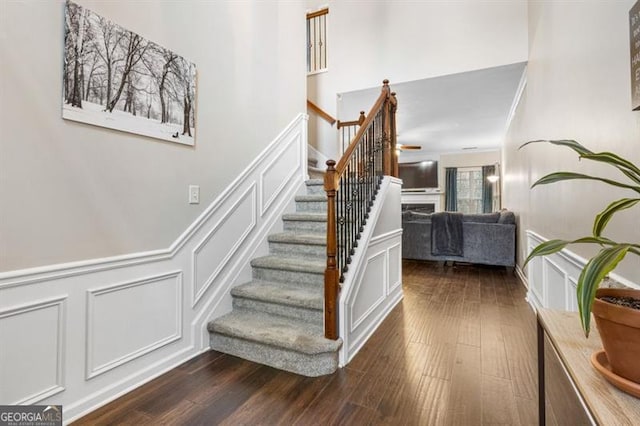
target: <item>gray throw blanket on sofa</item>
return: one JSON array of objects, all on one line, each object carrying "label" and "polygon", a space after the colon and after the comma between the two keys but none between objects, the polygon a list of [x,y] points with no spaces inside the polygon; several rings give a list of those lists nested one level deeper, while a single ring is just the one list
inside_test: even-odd
[{"label": "gray throw blanket on sofa", "polygon": [[431,255],[446,255],[463,256],[463,228],[462,213],[454,212],[441,212],[432,214],[431,219]]}]

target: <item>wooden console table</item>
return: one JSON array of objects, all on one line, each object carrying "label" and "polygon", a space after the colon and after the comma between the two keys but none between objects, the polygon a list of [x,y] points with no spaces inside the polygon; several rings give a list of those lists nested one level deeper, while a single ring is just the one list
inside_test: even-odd
[{"label": "wooden console table", "polygon": [[591,354],[603,348],[594,322],[589,338],[585,339],[577,313],[539,308],[537,315],[538,333],[539,425],[545,425],[548,419],[560,425],[572,425],[593,424],[606,426],[613,425],[640,425],[640,400],[619,390],[605,380],[592,366],[590,360]]}]

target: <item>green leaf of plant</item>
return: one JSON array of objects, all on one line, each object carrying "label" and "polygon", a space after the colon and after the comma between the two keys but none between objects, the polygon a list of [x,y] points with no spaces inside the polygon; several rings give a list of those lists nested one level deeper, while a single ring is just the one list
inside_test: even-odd
[{"label": "green leaf of plant", "polygon": [[640,202],[640,198],[625,198],[613,202],[606,208],[596,216],[593,227],[593,232],[594,236],[600,236],[608,223],[615,213],[622,210],[630,208]]},{"label": "green leaf of plant", "polygon": [[535,247],[530,253],[523,264],[523,268],[535,257],[549,255],[560,251],[569,244],[572,242],[570,241],[557,239],[553,239],[542,243]]},{"label": "green leaf of plant", "polygon": [[608,184],[614,186],[630,189],[636,192],[640,193],[640,186],[635,186],[622,183],[608,179],[577,173],[569,172],[555,172],[538,179],[532,186],[532,188],[538,185],[548,184],[562,181],[579,179],[600,181]]},{"label": "green leaf of plant", "polygon": [[623,172],[626,170],[631,173],[625,173],[625,175],[637,183],[640,183],[640,169],[631,162],[611,152],[603,152],[599,153],[593,153],[581,154],[581,158],[589,159],[593,161],[602,162],[616,167]]},{"label": "green leaf of plant", "polygon": [[630,179],[635,182],[640,183],[640,180],[631,172],[627,170],[623,169],[618,169]]},{"label": "green leaf of plant", "polygon": [[567,245],[585,243],[605,245],[615,245],[617,243],[607,238],[599,236],[587,236],[589,237],[584,237],[574,240],[565,240],[555,239],[544,242],[535,247],[528,256],[523,265],[523,268],[535,257],[550,255],[560,251],[566,247]]},{"label": "green leaf of plant", "polygon": [[574,140],[536,140],[530,141],[525,143],[518,148],[521,149],[526,146],[530,144],[537,143],[550,143],[556,145],[565,146],[570,148],[576,152],[581,155],[591,154],[593,152]]},{"label": "green leaf of plant", "polygon": [[582,271],[577,283],[577,296],[579,311],[583,329],[587,338],[590,331],[591,312],[596,291],[600,283],[609,272],[616,268],[619,263],[626,255],[632,245],[628,244],[619,244],[614,246],[602,249],[597,255],[590,259]]}]

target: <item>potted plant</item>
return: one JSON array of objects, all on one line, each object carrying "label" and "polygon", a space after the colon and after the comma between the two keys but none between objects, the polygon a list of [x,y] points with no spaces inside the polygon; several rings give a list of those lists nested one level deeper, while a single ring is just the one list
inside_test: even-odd
[{"label": "potted plant", "polygon": [[[616,242],[603,235],[606,226],[616,213],[636,206],[640,201],[640,167],[614,153],[606,152],[595,153],[573,140],[542,140],[525,143],[520,148],[533,143],[548,143],[569,148],[578,154],[579,158],[602,163],[612,166],[624,175],[626,182],[572,172],[555,172],[542,177],[534,183],[532,187],[561,181],[581,179],[600,182],[631,191],[633,196],[613,201],[595,217],[591,235],[573,240],[550,240],[535,247],[526,259],[524,266],[534,257],[549,255],[560,251],[570,244],[594,244],[600,246],[599,252],[589,260],[582,270],[577,283],[577,297],[580,317],[585,336],[589,336],[591,315],[592,311],[599,330],[610,369],[614,374],[631,382],[625,390],[640,396],[640,339],[640,290],[626,289],[598,288],[605,277],[616,268],[620,261],[629,253],[640,256],[640,244],[636,242]],[[599,360],[592,357],[592,361],[597,368],[606,375],[596,364]]]}]

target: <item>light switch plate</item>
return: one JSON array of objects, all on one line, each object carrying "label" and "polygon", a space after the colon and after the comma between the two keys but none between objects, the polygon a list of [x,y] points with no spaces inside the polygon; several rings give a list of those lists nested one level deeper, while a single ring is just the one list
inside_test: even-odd
[{"label": "light switch plate", "polygon": [[198,185],[189,185],[189,204],[199,204],[200,200],[199,202],[200,189]]}]

